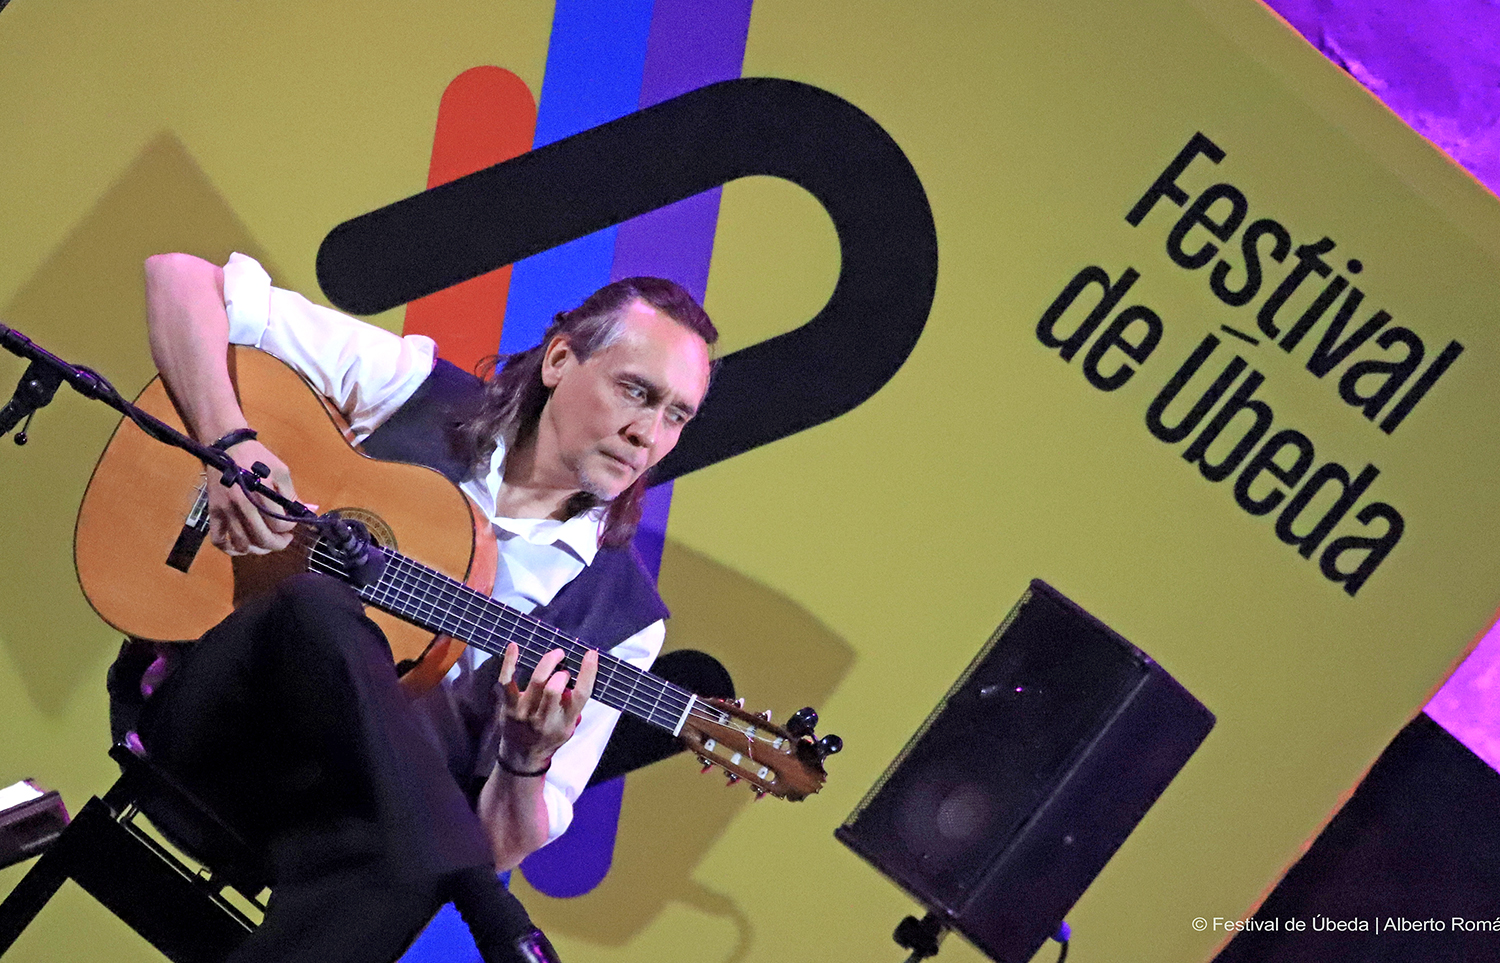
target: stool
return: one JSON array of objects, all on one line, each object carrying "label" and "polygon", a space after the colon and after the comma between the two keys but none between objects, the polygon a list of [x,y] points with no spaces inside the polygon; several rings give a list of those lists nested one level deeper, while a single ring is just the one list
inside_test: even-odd
[{"label": "stool", "polygon": [[[265,913],[259,899],[269,875],[261,859],[243,838],[161,768],[118,745],[109,752],[122,769],[122,776],[101,798],[93,796],[0,905],[0,956],[5,953],[67,878],[73,881],[175,963],[216,963],[223,960],[258,924],[225,894],[231,890],[242,903]],[[136,822],[143,811],[163,835],[206,866],[195,871]]]}]

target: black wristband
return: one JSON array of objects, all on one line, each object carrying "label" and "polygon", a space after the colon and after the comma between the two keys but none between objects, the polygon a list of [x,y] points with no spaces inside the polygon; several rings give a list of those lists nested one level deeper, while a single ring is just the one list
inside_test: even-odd
[{"label": "black wristband", "polygon": [[535,777],[543,775],[550,770],[551,760],[550,757],[545,764],[539,769],[532,771],[524,771],[513,768],[507,764],[498,754],[496,758],[496,763],[502,770],[511,775],[517,777]]},{"label": "black wristband", "polygon": [[247,427],[242,427],[230,431],[211,443],[209,447],[222,451],[242,442],[255,439],[259,436],[254,429]]}]

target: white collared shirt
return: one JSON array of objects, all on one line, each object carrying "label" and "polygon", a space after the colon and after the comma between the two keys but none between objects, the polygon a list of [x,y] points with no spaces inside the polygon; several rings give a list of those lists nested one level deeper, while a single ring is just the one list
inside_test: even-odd
[{"label": "white collared shirt", "polygon": [[[430,373],[436,358],[436,343],[422,335],[400,336],[307,300],[299,294],[273,287],[265,270],[253,259],[236,252],[224,267],[224,293],[232,343],[257,347],[290,365],[339,410],[349,424],[349,442],[362,442],[411,397]],[[460,487],[491,521],[498,541],[499,555],[493,598],[526,614],[547,603],[591,562],[597,553],[602,510],[588,512],[566,520],[508,518],[494,514],[503,477],[505,449],[502,439],[483,478],[468,479]],[[562,833],[571,822],[573,805],[594,770],[620,713],[593,700],[585,706],[576,733],[556,752],[543,789],[549,817],[549,841]],[[650,668],[664,641],[665,625],[659,620],[611,649],[609,653],[643,669]],[[444,680],[451,685],[474,671],[489,655],[469,647]]]}]

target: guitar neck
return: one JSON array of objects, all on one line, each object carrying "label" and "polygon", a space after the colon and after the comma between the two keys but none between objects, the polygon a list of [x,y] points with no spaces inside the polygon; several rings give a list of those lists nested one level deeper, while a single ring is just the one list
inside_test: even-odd
[{"label": "guitar neck", "polygon": [[[546,653],[559,648],[566,655],[560,667],[576,675],[588,645],[391,549],[381,549],[387,562],[377,581],[358,589],[363,601],[436,634],[446,634],[499,658],[512,641],[519,649],[518,668],[530,673]],[[591,698],[677,735],[697,699],[692,693],[616,657],[600,651],[598,671]],[[309,555],[309,569],[350,582],[339,556],[319,541]]]}]

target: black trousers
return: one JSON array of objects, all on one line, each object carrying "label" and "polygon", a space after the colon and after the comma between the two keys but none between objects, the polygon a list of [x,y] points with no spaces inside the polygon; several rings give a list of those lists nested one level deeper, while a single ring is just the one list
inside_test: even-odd
[{"label": "black trousers", "polygon": [[441,904],[444,882],[459,870],[493,864],[486,837],[435,746],[425,737],[399,686],[387,642],[350,588],[324,576],[306,574],[288,579],[272,594],[243,605],[195,644],[141,711],[139,733],[147,751],[269,854],[275,887],[265,923],[237,953],[235,960],[384,961],[394,958]]},{"label": "black trousers", "polygon": [[[389,646],[351,588],[324,576],[306,573],[284,581],[273,594],[244,604],[190,648],[157,693],[142,706],[137,730],[152,758],[172,771],[269,855],[274,885],[266,921],[237,952],[233,962],[383,963],[399,955],[445,900],[445,882],[461,871],[493,865],[488,841],[437,746],[429,741],[398,684]],[[592,782],[607,780],[681,750],[675,739],[627,716],[617,728]],[[652,670],[700,694],[733,697],[732,681],[716,659],[684,650],[663,656]]]}]

